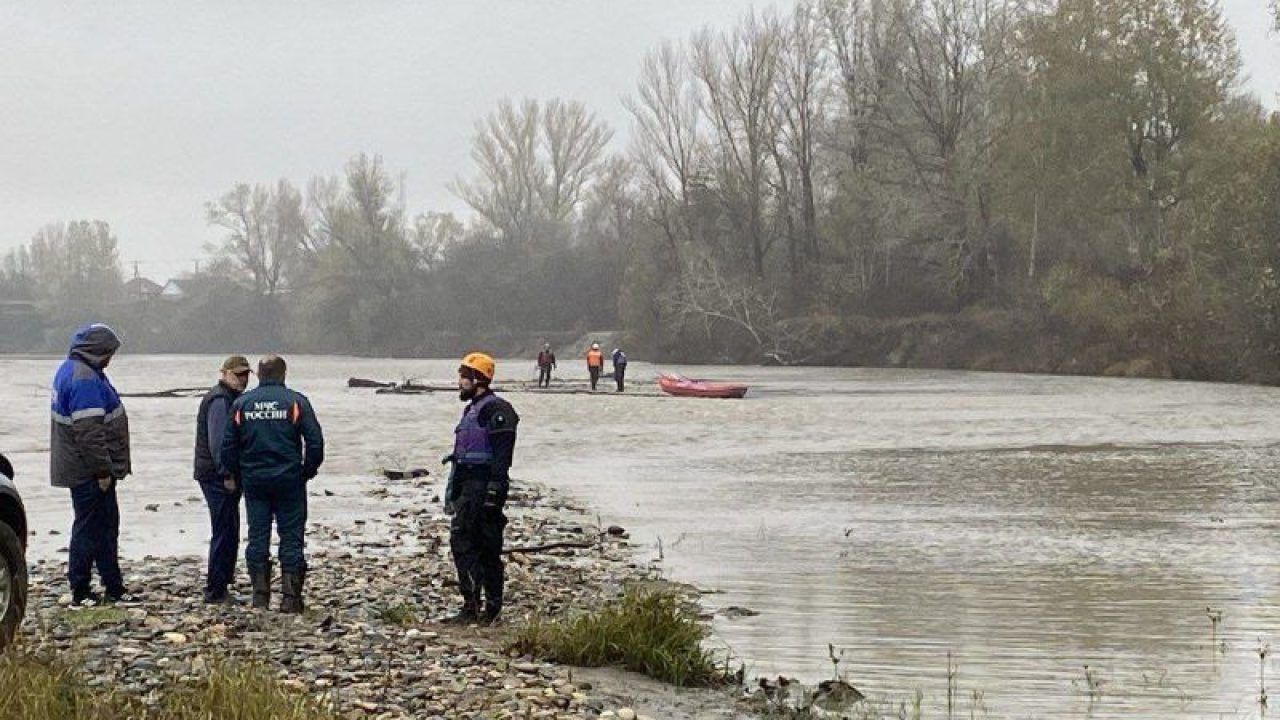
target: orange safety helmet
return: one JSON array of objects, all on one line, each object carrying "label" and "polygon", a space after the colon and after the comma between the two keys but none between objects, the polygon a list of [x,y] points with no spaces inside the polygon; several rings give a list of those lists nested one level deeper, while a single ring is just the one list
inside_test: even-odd
[{"label": "orange safety helmet", "polygon": [[496,367],[495,362],[492,357],[486,354],[478,352],[473,352],[466,355],[462,360],[461,367],[470,369],[484,376],[487,380],[492,381],[494,376]]}]

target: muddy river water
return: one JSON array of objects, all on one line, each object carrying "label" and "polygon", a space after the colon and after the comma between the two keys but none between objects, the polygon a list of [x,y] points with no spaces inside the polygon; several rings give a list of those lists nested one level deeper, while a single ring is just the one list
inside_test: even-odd
[{"label": "muddy river water", "polygon": [[[643,560],[659,559],[674,577],[709,590],[708,609],[746,608],[757,615],[715,617],[715,642],[746,664],[749,675],[783,673],[816,681],[838,671],[867,694],[909,701],[919,693],[926,717],[946,711],[950,661],[956,717],[1257,717],[1260,669],[1280,685],[1280,669],[1269,655],[1261,669],[1258,647],[1274,640],[1280,650],[1280,389],[1210,384],[927,371],[725,367],[685,371],[751,383],[753,391],[742,401],[514,393],[509,396],[523,418],[514,475],[564,488],[599,510],[603,522],[626,526]],[[329,461],[313,489],[312,518],[378,517],[386,502],[362,492],[379,466],[434,465],[447,450],[460,405],[453,395],[391,396],[346,388],[347,376],[451,382],[454,361],[290,357],[290,384],[310,395],[328,437]],[[147,554],[201,553],[208,528],[189,469],[197,399],[127,399],[134,435],[136,473],[122,489],[122,552],[138,561]],[[51,556],[64,546],[71,516],[66,491],[48,488],[48,384],[57,358],[1,356],[0,447],[15,463],[35,529],[32,554]],[[110,370],[122,393],[207,384],[218,357],[125,355]],[[529,363],[499,362],[499,376],[529,379]],[[632,363],[632,383],[651,384],[656,367]]]}]

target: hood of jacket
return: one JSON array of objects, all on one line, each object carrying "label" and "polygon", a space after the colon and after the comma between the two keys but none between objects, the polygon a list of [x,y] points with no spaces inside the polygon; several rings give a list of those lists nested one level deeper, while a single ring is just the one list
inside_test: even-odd
[{"label": "hood of jacket", "polygon": [[72,336],[68,356],[81,359],[96,370],[101,370],[106,362],[117,352],[121,343],[115,332],[105,324],[95,323],[81,328]]}]

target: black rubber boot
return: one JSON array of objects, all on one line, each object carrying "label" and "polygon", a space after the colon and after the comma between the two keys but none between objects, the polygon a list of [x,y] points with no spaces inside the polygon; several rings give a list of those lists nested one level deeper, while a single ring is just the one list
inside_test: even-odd
[{"label": "black rubber boot", "polygon": [[272,572],[271,565],[267,564],[263,569],[256,571],[250,570],[250,577],[252,589],[252,608],[268,609],[270,605]]},{"label": "black rubber boot", "polygon": [[476,623],[480,621],[479,608],[479,599],[478,594],[464,594],[464,603],[462,608],[458,613],[443,620],[441,623],[451,625],[467,625]]},{"label": "black rubber boot", "polygon": [[498,624],[502,606],[486,603],[479,622],[484,625],[493,625]]},{"label": "black rubber boot", "polygon": [[304,609],[303,593],[305,578],[305,571],[290,572],[286,571],[282,575],[282,599],[279,610],[283,613],[293,614],[302,613]]}]

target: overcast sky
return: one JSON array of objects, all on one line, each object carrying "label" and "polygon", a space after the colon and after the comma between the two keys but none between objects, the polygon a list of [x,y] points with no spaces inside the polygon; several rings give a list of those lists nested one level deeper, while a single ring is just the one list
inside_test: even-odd
[{"label": "overcast sky", "polygon": [[[159,281],[191,267],[205,243],[220,237],[203,222],[203,205],[239,181],[270,182],[284,176],[303,186],[311,175],[336,173],[355,153],[381,154],[390,169],[407,174],[409,211],[466,210],[444,187],[447,180],[471,174],[468,146],[474,123],[505,96],[580,99],[626,137],[629,121],[619,99],[632,91],[642,54],[665,38],[682,38],[703,25],[727,26],[756,3],[745,0],[597,0],[246,2],[189,3],[153,2],[70,3],[43,0],[4,3],[0,23],[0,253],[25,242],[45,223],[70,219],[106,219],[120,238],[122,259]],[[1274,108],[1280,91],[1280,39],[1269,33],[1264,0],[1221,0],[1237,33],[1253,91]]]}]

